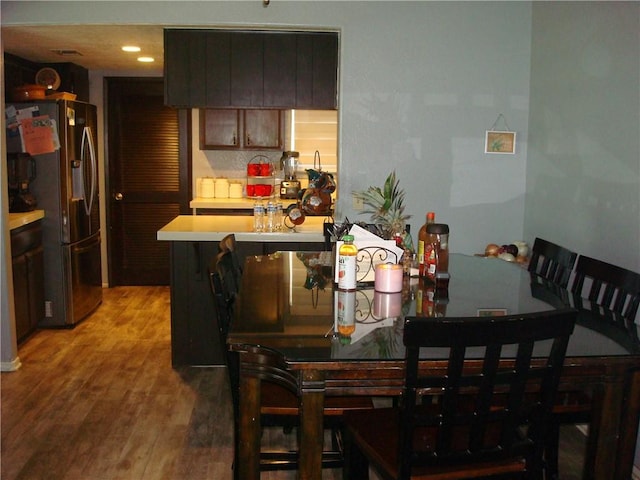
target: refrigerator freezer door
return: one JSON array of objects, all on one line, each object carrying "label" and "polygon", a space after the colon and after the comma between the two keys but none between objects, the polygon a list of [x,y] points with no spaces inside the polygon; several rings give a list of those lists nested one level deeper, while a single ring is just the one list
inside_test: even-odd
[{"label": "refrigerator freezer door", "polygon": [[95,133],[97,120],[95,106],[76,102],[60,102],[60,121],[66,125],[63,130],[65,139],[61,144],[61,170],[66,173],[62,177],[64,184],[61,192],[66,195],[62,198],[63,207],[67,204],[68,218],[63,225],[63,243],[73,243],[88,237],[98,232],[99,226],[98,165],[96,155],[97,138]]},{"label": "refrigerator freezer door", "polygon": [[90,314],[102,301],[102,295],[100,253],[100,237],[99,233],[91,237],[75,244],[63,246],[63,255],[65,259],[65,268],[68,273],[71,302],[68,317],[69,323],[76,324]]}]

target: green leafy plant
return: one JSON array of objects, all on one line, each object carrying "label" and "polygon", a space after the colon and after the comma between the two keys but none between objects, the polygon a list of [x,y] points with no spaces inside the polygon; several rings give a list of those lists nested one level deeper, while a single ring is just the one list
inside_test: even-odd
[{"label": "green leafy plant", "polygon": [[353,193],[354,197],[361,200],[365,207],[362,213],[369,214],[372,222],[380,226],[388,238],[392,238],[394,235],[403,233],[405,229],[407,220],[411,216],[404,213],[404,191],[399,188],[399,181],[396,177],[395,170],[388,175],[382,188],[375,186],[370,186],[366,191],[357,191]]}]

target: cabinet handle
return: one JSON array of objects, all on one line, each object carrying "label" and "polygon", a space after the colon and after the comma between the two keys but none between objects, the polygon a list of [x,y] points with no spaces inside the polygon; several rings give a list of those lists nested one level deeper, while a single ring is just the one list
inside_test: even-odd
[{"label": "cabinet handle", "polygon": [[236,145],[237,144],[236,135],[234,132],[232,140],[233,145]]},{"label": "cabinet handle", "polygon": [[249,133],[247,136],[247,140],[246,141],[247,145],[251,145],[251,141]]}]

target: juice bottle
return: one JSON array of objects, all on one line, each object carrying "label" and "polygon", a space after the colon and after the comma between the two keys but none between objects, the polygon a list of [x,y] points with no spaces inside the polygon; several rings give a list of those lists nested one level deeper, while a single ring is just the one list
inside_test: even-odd
[{"label": "juice bottle", "polygon": [[346,344],[350,343],[351,337],[355,330],[355,298],[356,292],[354,291],[338,290],[337,315],[337,332],[342,344]]},{"label": "juice bottle", "polygon": [[338,254],[338,289],[345,290],[356,290],[356,261],[358,252],[357,248],[353,243],[354,238],[353,235],[344,235],[342,239],[343,243],[340,247]]},{"label": "juice bottle", "polygon": [[419,276],[421,277],[425,276],[424,259],[425,261],[425,247],[427,244],[427,225],[431,224],[435,222],[435,212],[428,212],[426,215],[426,223],[420,228],[418,236],[418,250],[417,254],[418,260]]}]

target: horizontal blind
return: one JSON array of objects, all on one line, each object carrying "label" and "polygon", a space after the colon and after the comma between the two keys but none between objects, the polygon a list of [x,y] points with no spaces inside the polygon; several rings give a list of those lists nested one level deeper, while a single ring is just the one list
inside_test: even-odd
[{"label": "horizontal blind", "polygon": [[300,152],[299,163],[301,169],[313,168],[315,150],[319,151],[321,160],[322,170],[332,172],[337,172],[337,111],[331,110],[296,110],[294,116],[294,150]]}]

